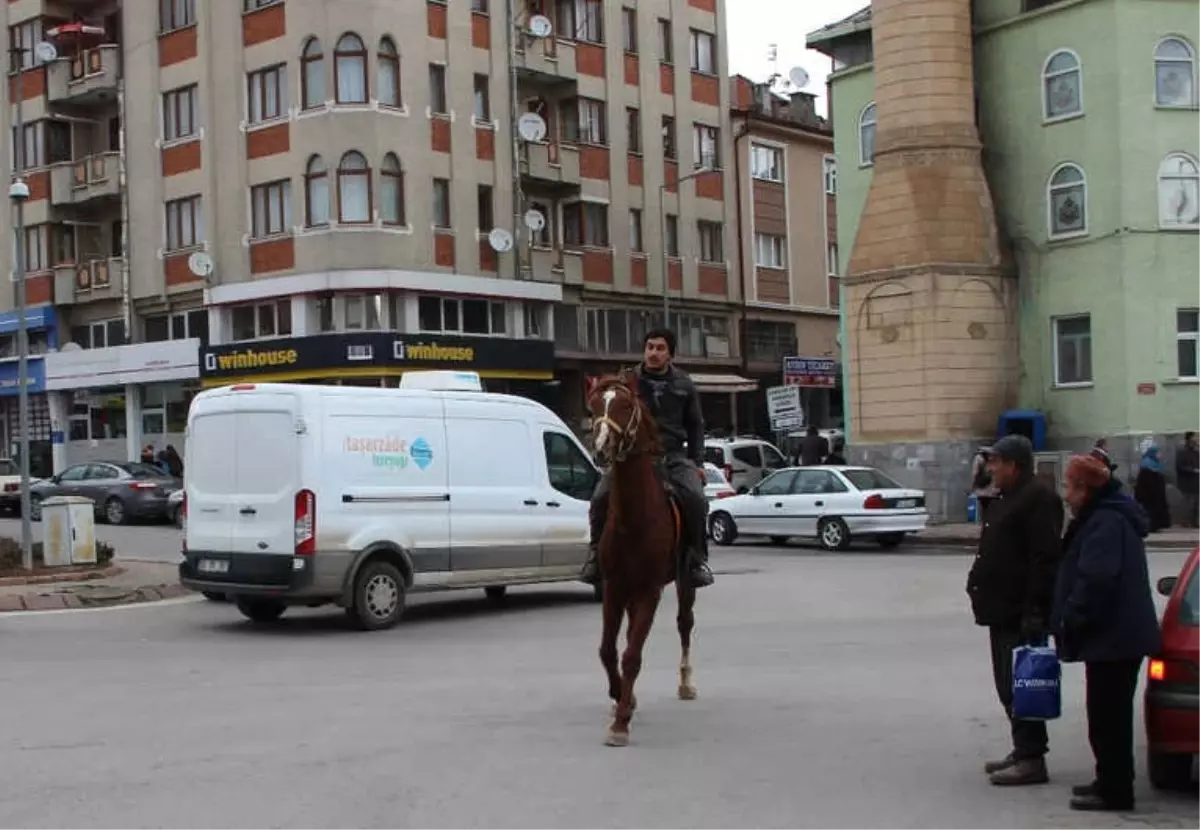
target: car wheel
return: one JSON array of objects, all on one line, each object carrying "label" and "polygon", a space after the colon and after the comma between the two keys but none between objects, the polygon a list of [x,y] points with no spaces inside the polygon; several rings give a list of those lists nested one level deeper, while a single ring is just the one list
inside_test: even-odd
[{"label": "car wheel", "polygon": [[240,598],[236,600],[237,609],[248,619],[257,623],[269,623],[278,620],[286,609],[286,604],[280,601],[245,598]]},{"label": "car wheel", "polygon": [[[34,522],[40,522],[42,519],[42,497],[35,495],[30,495],[30,520]],[[20,513],[19,508],[15,513]]]},{"label": "car wheel", "polygon": [[202,594],[205,598],[211,601],[224,603],[230,601],[228,596],[224,593],[212,591],[203,591]]},{"label": "car wheel", "polygon": [[770,542],[774,545],[782,545],[786,544],[790,537],[788,536],[770,536]]},{"label": "car wheel", "polygon": [[824,549],[831,551],[845,550],[850,544],[850,534],[848,528],[842,519],[834,517],[823,519],[818,526],[818,538],[821,545]]},{"label": "car wheel", "polygon": [[877,538],[877,543],[884,549],[893,549],[897,547],[903,542],[905,535],[903,532],[890,533],[880,534]]},{"label": "car wheel", "polygon": [[346,611],[362,630],[372,631],[390,628],[398,622],[404,610],[406,589],[404,577],[394,565],[382,559],[375,559],[366,563],[355,577],[353,603]]},{"label": "car wheel", "polygon": [[485,589],[485,595],[490,601],[497,602],[503,601],[506,598],[507,586],[500,585],[498,586],[487,586]]},{"label": "car wheel", "polygon": [[723,511],[713,515],[710,521],[710,534],[712,539],[717,545],[724,546],[732,545],[737,535],[736,525],[731,516]]},{"label": "car wheel", "polygon": [[1190,789],[1193,756],[1189,754],[1182,754],[1158,752],[1147,750],[1147,759],[1148,777],[1153,787],[1164,790],[1178,791]]},{"label": "car wheel", "polygon": [[116,525],[124,524],[127,520],[127,513],[123,503],[119,498],[113,497],[105,501],[104,510],[104,515],[106,520],[109,524]]}]

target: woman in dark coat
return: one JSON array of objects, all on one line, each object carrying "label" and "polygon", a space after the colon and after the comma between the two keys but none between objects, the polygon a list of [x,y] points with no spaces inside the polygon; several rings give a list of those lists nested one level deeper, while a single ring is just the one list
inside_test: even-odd
[{"label": "woman in dark coat", "polygon": [[1057,575],[1052,623],[1060,659],[1064,662],[1085,662],[1088,736],[1095,759],[1095,779],[1092,784],[1075,788],[1070,807],[1077,810],[1132,810],[1134,803],[1134,700],[1142,659],[1158,651],[1161,640],[1156,609],[1151,592],[1144,542],[1149,527],[1145,512],[1122,488],[1103,461],[1090,456],[1074,456],[1066,466],[1066,499],[1074,515],[1063,538],[1064,555]]},{"label": "woman in dark coat", "polygon": [[1149,532],[1153,533],[1170,527],[1171,522],[1167,497],[1165,471],[1158,457],[1159,449],[1157,445],[1151,444],[1144,450],[1135,482],[1135,498],[1149,516]]}]

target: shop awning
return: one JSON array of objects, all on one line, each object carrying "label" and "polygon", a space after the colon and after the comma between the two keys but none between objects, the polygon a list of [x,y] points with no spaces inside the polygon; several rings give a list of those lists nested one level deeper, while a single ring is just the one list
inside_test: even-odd
[{"label": "shop awning", "polygon": [[759,387],[758,381],[731,374],[712,374],[690,373],[690,377],[701,393],[736,393],[757,391]]}]

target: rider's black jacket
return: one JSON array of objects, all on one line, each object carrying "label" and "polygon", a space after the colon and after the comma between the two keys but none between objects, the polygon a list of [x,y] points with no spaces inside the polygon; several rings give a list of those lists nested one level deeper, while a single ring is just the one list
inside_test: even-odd
[{"label": "rider's black jacket", "polygon": [[638,378],[640,395],[649,407],[658,426],[666,455],[684,455],[699,467],[704,467],[704,424],[698,390],[688,374],[670,364],[664,373],[655,373],[645,368],[644,364],[639,364],[635,371]]}]

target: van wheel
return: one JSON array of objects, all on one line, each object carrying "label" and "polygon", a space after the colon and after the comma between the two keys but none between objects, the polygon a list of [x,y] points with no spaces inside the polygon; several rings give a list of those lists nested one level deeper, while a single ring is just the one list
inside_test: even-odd
[{"label": "van wheel", "polygon": [[710,536],[717,545],[724,546],[732,545],[737,536],[737,528],[731,516],[724,512],[720,512],[713,515],[710,521]]},{"label": "van wheel", "polygon": [[1191,788],[1192,755],[1188,754],[1177,754],[1158,752],[1147,750],[1147,757],[1148,776],[1153,787],[1160,790],[1181,791]]},{"label": "van wheel", "polygon": [[850,544],[850,534],[848,528],[843,520],[835,517],[822,520],[818,527],[818,539],[823,548],[830,551],[839,551],[847,549]]},{"label": "van wheel", "polygon": [[390,628],[398,622],[404,610],[406,589],[404,577],[394,565],[382,559],[376,559],[366,563],[355,577],[352,606],[346,611],[362,630],[372,631]]},{"label": "van wheel", "polygon": [[497,602],[503,601],[506,596],[507,586],[499,585],[501,586],[487,586],[485,589],[485,595],[490,601]]},{"label": "van wheel", "polygon": [[282,602],[267,600],[240,598],[236,601],[237,608],[247,618],[256,623],[268,623],[276,621],[286,611],[286,605]]}]

